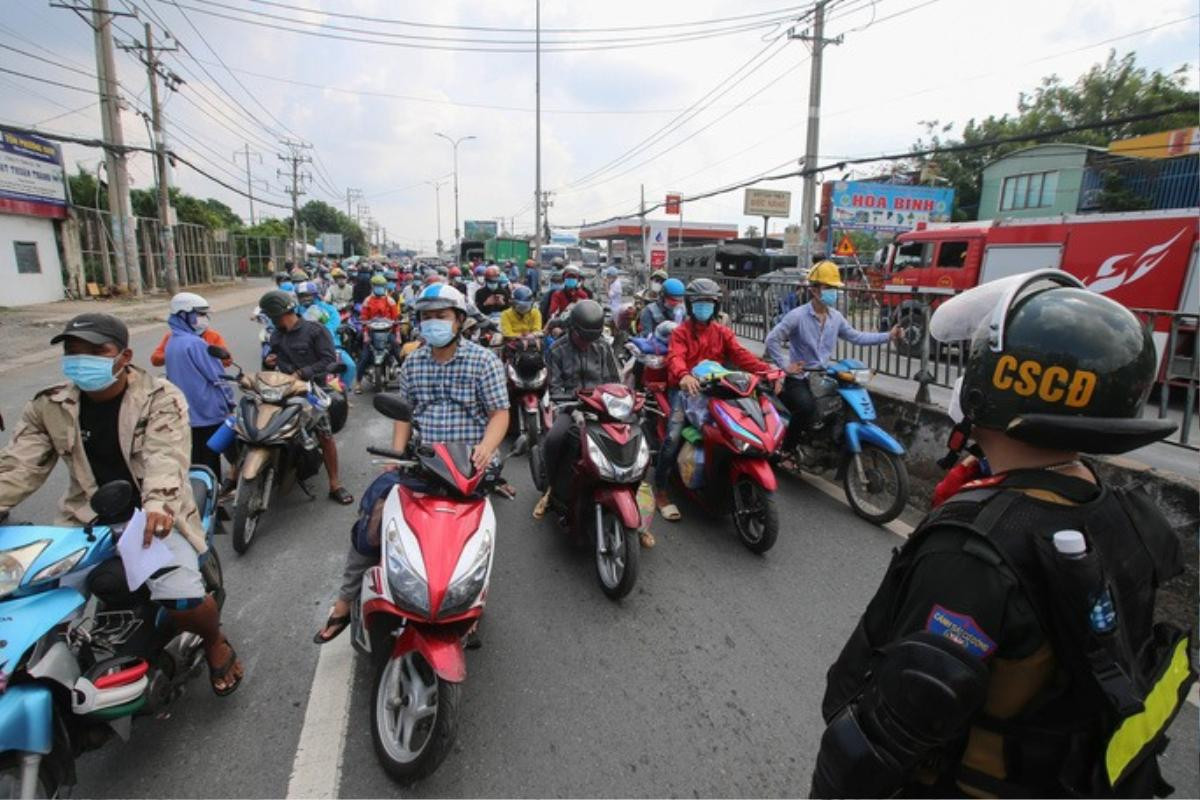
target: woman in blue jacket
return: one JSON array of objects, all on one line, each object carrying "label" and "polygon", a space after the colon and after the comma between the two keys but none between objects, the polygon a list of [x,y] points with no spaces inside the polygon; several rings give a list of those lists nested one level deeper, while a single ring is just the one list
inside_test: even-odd
[{"label": "woman in blue jacket", "polygon": [[208,353],[208,343],[201,335],[208,325],[209,308],[206,300],[198,295],[186,292],[175,295],[171,301],[168,323],[172,334],[167,343],[165,354],[166,378],[178,387],[186,397],[192,436],[191,463],[208,466],[219,479],[221,474],[219,454],[208,448],[207,441],[224,422],[233,406],[234,397],[231,386],[225,381],[221,361]]}]

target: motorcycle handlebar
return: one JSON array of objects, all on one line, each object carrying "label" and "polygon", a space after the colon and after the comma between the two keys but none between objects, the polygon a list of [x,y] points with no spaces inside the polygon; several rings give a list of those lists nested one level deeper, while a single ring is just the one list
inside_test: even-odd
[{"label": "motorcycle handlebar", "polygon": [[416,462],[411,459],[404,453],[387,448],[381,448],[372,446],[368,446],[366,450],[369,454],[407,464],[415,464]]}]

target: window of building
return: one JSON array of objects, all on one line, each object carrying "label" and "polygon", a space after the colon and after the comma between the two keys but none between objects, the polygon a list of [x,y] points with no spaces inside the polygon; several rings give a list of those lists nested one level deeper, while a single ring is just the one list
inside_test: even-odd
[{"label": "window of building", "polygon": [[1005,178],[1002,185],[1000,211],[1049,207],[1054,204],[1058,177],[1058,171],[1049,171],[1011,176]]},{"label": "window of building", "polygon": [[941,245],[938,254],[936,266],[944,268],[961,268],[965,262],[969,245],[968,241],[943,241]]},{"label": "window of building", "polygon": [[14,246],[17,266],[17,272],[20,274],[40,274],[42,270],[41,271],[36,242],[14,242]]}]

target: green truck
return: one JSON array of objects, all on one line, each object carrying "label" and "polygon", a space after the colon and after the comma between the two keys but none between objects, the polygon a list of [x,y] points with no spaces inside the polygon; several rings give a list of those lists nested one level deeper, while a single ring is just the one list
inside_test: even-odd
[{"label": "green truck", "polygon": [[515,264],[522,268],[522,275],[525,261],[529,259],[531,250],[529,241],[523,239],[509,238],[493,238],[484,241],[485,258],[500,263],[511,260]]}]

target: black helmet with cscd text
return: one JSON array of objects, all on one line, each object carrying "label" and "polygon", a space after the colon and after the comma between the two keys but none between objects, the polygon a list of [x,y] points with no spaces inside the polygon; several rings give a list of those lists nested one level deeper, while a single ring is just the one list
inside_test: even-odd
[{"label": "black helmet with cscd text", "polygon": [[1059,270],[1044,270],[1002,279],[966,292],[940,305],[930,322],[931,336],[944,342],[971,338],[970,356],[955,393],[967,424],[999,430],[1020,441],[1048,449],[1097,453],[1123,453],[1170,435],[1176,426],[1168,421],[1141,418],[1143,406],[1156,377],[1158,357],[1149,331],[1129,310],[1109,298],[1089,291],[1074,277]]}]

